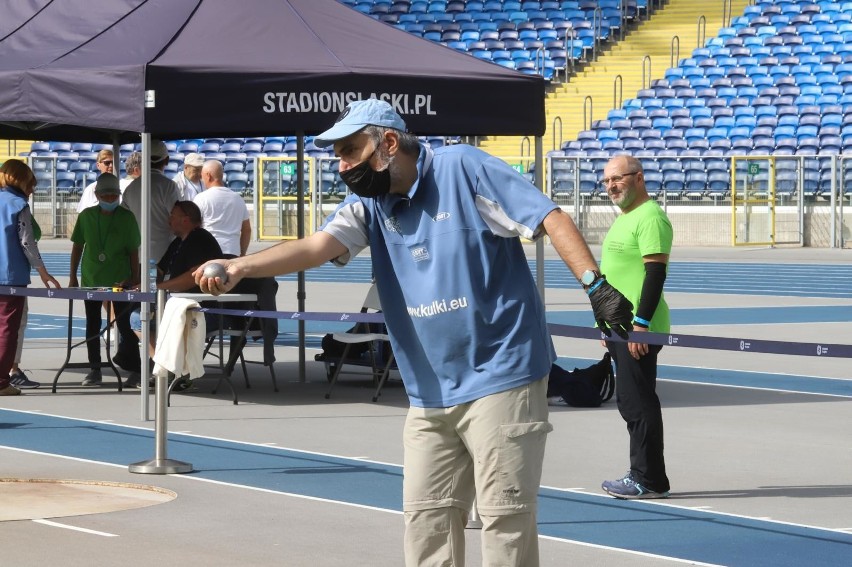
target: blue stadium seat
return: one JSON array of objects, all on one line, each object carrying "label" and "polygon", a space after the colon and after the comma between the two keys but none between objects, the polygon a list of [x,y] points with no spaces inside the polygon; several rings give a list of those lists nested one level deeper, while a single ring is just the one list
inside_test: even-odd
[{"label": "blue stadium seat", "polygon": [[[64,194],[72,194],[77,192],[76,178],[76,174],[70,171],[56,171],[56,185],[57,193]],[[37,183],[38,185],[38,178]]]},{"label": "blue stadium seat", "polygon": [[708,186],[708,176],[706,172],[697,170],[691,170],[686,173],[683,192],[683,196],[689,199],[695,200],[703,198]]},{"label": "blue stadium seat", "polygon": [[667,173],[663,173],[663,183],[662,188],[665,193],[667,199],[679,199],[683,194],[686,181],[686,177],[684,173],[680,171],[674,171]]},{"label": "blue stadium seat", "polygon": [[227,187],[233,191],[241,194],[245,192],[249,184],[249,177],[247,173],[243,172],[232,171],[227,173],[226,177],[227,181],[226,180]]},{"label": "blue stadium seat", "polygon": [[181,153],[194,153],[198,152],[199,148],[199,144],[194,142],[183,142],[177,146],[177,151]]}]

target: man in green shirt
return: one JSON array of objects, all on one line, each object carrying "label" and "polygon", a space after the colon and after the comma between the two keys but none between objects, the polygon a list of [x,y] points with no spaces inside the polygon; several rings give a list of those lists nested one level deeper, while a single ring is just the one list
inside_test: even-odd
[{"label": "man in green shirt", "polygon": [[[119,180],[111,173],[104,173],[98,179],[95,189],[98,205],[86,208],[79,215],[71,236],[73,244],[71,253],[69,287],[78,287],[77,271],[82,256],[81,278],[83,287],[132,287],[139,283],[139,266],[138,251],[141,239],[138,225],[132,212],[119,206],[120,192]],[[84,301],[86,316],[86,331],[88,358],[91,370],[83,381],[82,386],[101,386],[101,353],[100,349],[101,311],[101,301]],[[114,302],[116,321],[121,340],[119,349],[124,351],[128,358],[139,360],[138,339],[130,328],[130,313],[133,305],[125,302]]]},{"label": "man in green shirt", "polygon": [[616,365],[616,397],[619,410],[627,425],[630,441],[630,470],[623,478],[603,482],[602,489],[616,498],[666,498],[669,494],[670,485],[666,474],[663,450],[663,425],[660,401],[655,391],[657,372],[657,356],[662,346],[641,343],[641,332],[669,333],[670,327],[669,309],[662,294],[673,237],[672,226],[665,213],[646,191],[643,169],[638,159],[628,156],[616,156],[606,165],[602,182],[611,200],[621,211],[603,242],[600,267],[610,283],[632,302],[635,307],[632,333],[628,343],[608,341],[606,345]]}]

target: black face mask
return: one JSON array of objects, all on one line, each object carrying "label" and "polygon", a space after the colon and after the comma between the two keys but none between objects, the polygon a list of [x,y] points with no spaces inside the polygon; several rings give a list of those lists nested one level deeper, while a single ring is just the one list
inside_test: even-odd
[{"label": "black face mask", "polygon": [[390,189],[391,181],[389,168],[379,171],[373,170],[369,163],[375,154],[375,149],[372,155],[356,166],[346,171],[340,172],[340,176],[352,192],[360,197],[373,198],[389,193]]}]

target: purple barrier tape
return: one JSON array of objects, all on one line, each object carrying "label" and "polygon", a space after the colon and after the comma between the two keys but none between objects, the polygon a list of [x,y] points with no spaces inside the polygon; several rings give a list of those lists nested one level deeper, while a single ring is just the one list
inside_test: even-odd
[{"label": "purple barrier tape", "polygon": [[[790,342],[741,338],[731,338],[676,334],[642,333],[642,342],[659,345],[718,350],[790,355],[841,358],[852,358],[852,344]],[[156,294],[136,291],[111,291],[101,288],[65,288],[61,289],[0,286],[0,295],[12,295],[68,299],[125,301],[133,302],[155,301]],[[229,309],[200,308],[202,312],[227,315],[311,321],[383,323],[385,319],[381,313],[294,312],[272,311],[252,311]],[[595,339],[604,338],[599,329],[558,324],[548,324],[552,335],[572,338]],[[623,341],[614,335],[608,340]]]},{"label": "purple barrier tape", "polygon": [[231,309],[199,308],[198,311],[206,313],[239,316],[250,316],[262,318],[269,318],[314,321],[350,322],[383,323],[384,318],[382,313],[345,313],[323,312],[294,312],[272,311],[252,311]]},{"label": "purple barrier tape", "polygon": [[0,286],[0,295],[14,295],[30,297],[41,297],[65,299],[102,300],[133,302],[156,302],[156,293],[149,292],[144,293],[137,290],[119,291],[111,291],[115,288],[64,288],[60,289],[50,288],[34,288],[22,287]]},{"label": "purple barrier tape", "polygon": [[[788,342],[781,341],[715,337],[679,334],[642,333],[640,342],[658,345],[719,350],[791,355],[845,358],[852,358],[852,345],[846,344]],[[556,336],[597,339],[604,338],[598,329],[556,324],[549,324],[550,332]],[[614,335],[609,340],[625,342]]]},{"label": "purple barrier tape", "polygon": [[[790,342],[677,334],[642,333],[642,343],[691,348],[790,355],[847,358],[852,358],[852,345],[844,344]],[[384,319],[381,313],[288,312],[268,311],[251,311],[228,309],[203,308],[199,311],[217,314],[283,319],[321,321],[343,321],[381,323]],[[552,335],[572,338],[599,339],[605,338],[601,332],[595,328],[572,326],[560,324],[548,324]],[[609,340],[625,342],[614,334]]]}]

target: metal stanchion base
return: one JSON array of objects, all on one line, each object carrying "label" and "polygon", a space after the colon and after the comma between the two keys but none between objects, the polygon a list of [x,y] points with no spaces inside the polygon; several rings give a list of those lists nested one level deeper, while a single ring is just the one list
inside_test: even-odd
[{"label": "metal stanchion base", "polygon": [[170,459],[152,459],[128,465],[129,472],[143,474],[175,474],[192,472],[192,464]]}]

